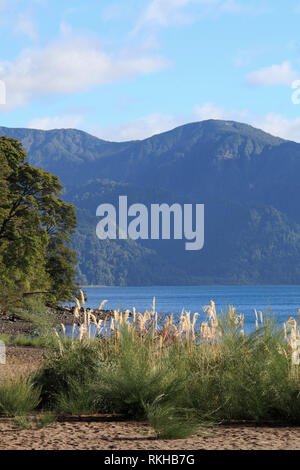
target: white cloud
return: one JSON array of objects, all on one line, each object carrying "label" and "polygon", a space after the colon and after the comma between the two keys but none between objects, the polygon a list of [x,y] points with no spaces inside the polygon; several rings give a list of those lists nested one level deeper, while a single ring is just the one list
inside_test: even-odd
[{"label": "white cloud", "polygon": [[233,60],[234,65],[238,68],[248,67],[253,61],[257,56],[267,53],[267,49],[261,48],[256,48],[258,49],[252,48],[254,49],[239,49],[236,54],[236,55]]},{"label": "white cloud", "polygon": [[101,16],[102,20],[104,21],[108,21],[118,19],[122,17],[123,9],[122,5],[117,3],[112,3],[103,9]]},{"label": "white cloud", "polygon": [[296,6],[295,6],[293,10],[295,14],[296,13],[300,13],[300,4]]},{"label": "white cloud", "polygon": [[60,24],[60,31],[63,36],[67,36],[72,34],[73,30],[72,31],[72,26],[68,23],[64,21],[63,20]]},{"label": "white cloud", "polygon": [[124,141],[142,139],[167,131],[184,124],[191,122],[200,121],[210,119],[239,120],[244,120],[247,115],[247,111],[242,112],[234,111],[227,111],[214,103],[206,103],[202,106],[196,105],[191,113],[187,115],[183,114],[171,115],[167,115],[160,113],[154,113],[131,122],[116,126],[112,126],[100,129],[93,129],[89,132],[103,139],[114,141]]},{"label": "white cloud", "polygon": [[123,125],[106,127],[101,129],[95,129],[90,132],[105,140],[118,141],[123,141],[143,139],[151,136],[172,129],[178,125],[178,116],[166,115],[159,113],[154,113],[147,116],[143,117],[131,122],[125,123]]},{"label": "white cloud", "polygon": [[222,12],[234,14],[238,14],[247,13],[257,15],[266,13],[270,11],[270,9],[262,6],[260,7],[254,7],[253,5],[235,1],[237,0],[226,0],[220,4],[220,11]]},{"label": "white cloud", "polygon": [[163,26],[167,26],[174,23],[183,21],[184,16],[178,11],[191,2],[191,0],[152,0],[148,6],[139,18],[135,27],[135,31],[137,31],[147,24]]},{"label": "white cloud", "polygon": [[140,118],[136,120],[119,126],[115,126],[99,129],[90,129],[91,133],[103,139],[114,141],[124,141],[140,139],[144,139],[153,135],[167,131],[184,124],[211,119],[230,120],[249,124],[273,135],[289,140],[300,142],[300,118],[289,119],[281,114],[269,113],[263,116],[256,115],[247,110],[240,111],[234,110],[228,110],[214,103],[206,103],[202,105],[196,105],[190,114],[165,115],[160,113],[156,113]]},{"label": "white cloud", "polygon": [[53,117],[33,118],[27,125],[28,128],[35,129],[49,130],[52,129],[73,128],[77,128],[84,120],[84,115],[69,114],[71,115],[61,115]]},{"label": "white cloud", "polygon": [[36,40],[38,36],[35,23],[33,18],[31,12],[27,11],[18,14],[16,20],[15,28],[15,32],[23,34],[27,36],[32,40]]},{"label": "white cloud", "polygon": [[239,4],[234,0],[226,0],[221,6],[221,10],[226,12],[233,13],[239,13],[242,11],[243,11],[244,6],[240,4]]},{"label": "white cloud", "polygon": [[300,142],[300,118],[289,119],[284,116],[280,114],[273,113],[269,113],[262,117],[254,119],[254,124],[258,127],[271,134],[289,140]]},{"label": "white cloud", "polygon": [[251,85],[260,86],[286,85],[290,86],[293,81],[299,77],[299,73],[296,72],[292,67],[290,61],[285,61],[279,65],[273,65],[269,67],[258,70],[251,73],[246,77],[246,82]]},{"label": "white cloud", "polygon": [[[290,119],[280,114],[273,113],[269,113],[263,116],[259,116],[252,113],[247,110],[240,111],[234,110],[228,110],[214,103],[207,102],[202,105],[196,105],[190,114],[182,114],[168,115],[160,113],[154,113],[121,125],[102,128],[89,128],[88,132],[103,139],[113,141],[124,141],[145,139],[153,135],[168,131],[183,124],[211,119],[230,120],[246,123],[263,130],[273,135],[289,140],[300,142],[300,118]],[[71,112],[52,117],[36,118],[31,120],[26,126],[30,128],[49,130],[49,129],[66,128],[76,128],[80,125],[84,130],[84,121],[86,114],[91,110],[81,109],[75,109]]]},{"label": "white cloud", "polygon": [[210,119],[233,120],[237,120],[237,121],[246,119],[249,114],[247,110],[243,111],[231,110],[229,111],[218,105],[215,103],[208,102],[201,106],[197,104],[193,110],[192,117],[191,115],[193,121],[197,120],[198,121]]},{"label": "white cloud", "polygon": [[23,105],[31,100],[44,95],[65,94],[86,90],[92,87],[106,84],[157,71],[169,65],[166,60],[158,56],[147,54],[115,56],[105,53],[95,38],[68,35],[61,39],[53,42],[42,48],[31,48],[23,50],[19,56],[13,61],[0,62],[0,79],[5,82],[7,90],[7,108],[12,108],[19,105]]},{"label": "white cloud", "polygon": [[[157,26],[164,27],[172,25],[185,24],[193,22],[207,14],[223,14],[227,13],[232,14],[240,14],[244,13],[255,14],[260,14],[269,11],[268,9],[262,7],[256,8],[244,1],[243,3],[236,0],[151,0],[146,8],[137,20],[134,32],[136,32],[146,26]],[[186,6],[194,6],[193,14],[183,11]]]}]

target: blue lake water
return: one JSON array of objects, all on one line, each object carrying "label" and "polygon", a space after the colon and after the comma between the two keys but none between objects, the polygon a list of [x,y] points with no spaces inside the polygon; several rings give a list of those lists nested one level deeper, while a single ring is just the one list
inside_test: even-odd
[{"label": "blue lake water", "polygon": [[156,298],[156,309],[158,313],[179,315],[183,308],[188,311],[200,313],[200,318],[203,322],[206,316],[201,307],[208,304],[210,300],[215,301],[217,312],[225,311],[229,305],[236,307],[237,313],[245,314],[245,331],[249,332],[255,328],[255,320],[254,309],[261,310],[265,313],[269,312],[276,315],[277,322],[280,326],[291,316],[297,317],[300,306],[300,286],[187,286],[157,287],[83,287],[88,299],[86,307],[97,308],[102,300],[108,300],[104,308],[109,309],[130,309],[134,307],[141,312],[152,307],[153,296]]}]

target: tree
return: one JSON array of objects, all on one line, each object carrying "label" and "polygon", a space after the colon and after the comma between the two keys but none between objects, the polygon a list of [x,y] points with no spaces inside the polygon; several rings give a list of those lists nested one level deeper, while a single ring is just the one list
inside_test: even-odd
[{"label": "tree", "polygon": [[69,247],[70,237],[76,226],[76,217],[73,205],[66,203],[60,198],[62,187],[57,176],[30,165],[26,160],[26,154],[18,140],[0,136],[0,183],[1,187],[0,206],[0,303],[5,305],[9,300],[14,301],[26,293],[43,292],[53,301],[63,301],[71,299],[75,291],[76,261],[75,252]]}]

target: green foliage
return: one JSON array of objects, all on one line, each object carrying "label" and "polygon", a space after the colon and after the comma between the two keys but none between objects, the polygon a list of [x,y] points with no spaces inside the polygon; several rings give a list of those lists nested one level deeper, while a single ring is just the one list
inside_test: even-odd
[{"label": "green foliage", "polygon": [[8,380],[0,385],[0,414],[11,417],[20,416],[27,414],[36,408],[40,401],[40,387],[33,384],[30,378],[22,378],[15,380]]},{"label": "green foliage", "polygon": [[[103,141],[81,131],[71,130],[60,130],[45,132],[27,129],[0,129],[0,133],[23,141],[28,147],[30,163],[58,175],[65,185],[64,200],[75,205],[78,217],[78,229],[71,237],[71,245],[78,257],[78,282],[84,284],[131,285],[292,284],[300,284],[300,217],[297,203],[299,199],[300,145],[280,139],[247,125],[228,121],[211,120],[198,123],[192,123],[142,141],[116,143]],[[128,203],[141,202],[149,207],[151,203],[205,203],[205,246],[198,252],[186,252],[183,240],[163,240],[98,240],[95,233],[97,219],[95,215],[97,206],[103,202],[116,204],[119,195],[128,194]],[[67,296],[69,283],[64,264],[64,256],[55,242],[51,257],[51,269],[56,266],[52,274],[49,263],[45,270],[56,278],[55,289],[59,296]],[[3,201],[8,188],[5,182],[11,167],[4,164],[2,171]],[[7,278],[7,288],[2,292],[11,292],[16,284],[10,274]],[[10,147],[10,161],[15,164],[17,151]]]},{"label": "green foliage", "polygon": [[[41,388],[42,405],[47,407],[56,409],[57,405],[61,410],[64,406],[63,403],[66,403],[66,397],[70,397],[74,402],[76,397],[74,397],[74,390],[79,390],[80,384],[84,389],[82,393],[84,395],[84,390],[87,390],[94,381],[99,367],[99,352],[96,346],[96,342],[86,343],[63,341],[63,352],[59,349],[57,343],[53,342],[52,345],[57,347],[50,350],[45,362],[42,367],[37,373],[34,380]],[[76,409],[72,404],[72,410]]]},{"label": "green foliage", "polygon": [[[21,304],[23,295],[32,295],[40,291],[55,301],[70,299],[74,293],[75,261],[75,254],[68,245],[76,224],[75,212],[72,205],[66,203],[58,197],[61,193],[62,187],[57,177],[38,168],[35,168],[25,161],[26,154],[17,140],[4,137],[0,137],[0,161],[1,165],[0,180],[2,190],[0,204],[0,281],[1,293],[0,304],[3,309]],[[60,260],[64,256],[64,263]]]},{"label": "green foliage", "polygon": [[74,250],[69,247],[62,239],[56,237],[49,240],[46,269],[48,274],[52,280],[52,297],[57,300],[71,300],[75,295],[77,290],[77,286],[74,282],[77,272],[75,267],[77,262],[76,254]]},{"label": "green foliage", "polygon": [[10,343],[11,339],[10,335],[4,334],[0,334],[0,341],[1,341],[7,345]]},{"label": "green foliage", "polygon": [[169,353],[164,357],[159,365],[153,357],[152,345],[150,334],[147,341],[140,342],[138,338],[133,338],[131,334],[124,328],[118,348],[114,355],[110,358],[112,362],[106,368],[102,366],[98,373],[99,380],[97,386],[98,402],[104,401],[109,404],[111,411],[124,414],[130,417],[137,418],[144,418],[146,414],[146,407],[151,404],[160,396],[162,402],[170,400],[175,400],[177,396],[181,396],[185,375],[181,374],[181,371],[172,367],[169,360]]},{"label": "green foliage", "polygon": [[[300,387],[299,382],[291,377],[291,354],[288,346],[283,338],[282,332],[276,329],[274,320],[267,318],[259,331],[245,337],[235,333],[234,328],[224,328],[224,335],[218,346],[217,353],[201,346],[195,348],[192,356],[187,357],[187,366],[191,371],[186,387],[187,404],[197,410],[199,416],[216,420],[244,419],[259,422],[272,420],[293,423],[300,423]],[[226,319],[229,325],[230,320]]]},{"label": "green foliage", "polygon": [[258,423],[274,421],[282,423],[300,424],[300,383],[296,373],[292,371],[291,351],[280,330],[275,327],[275,319],[266,316],[259,331],[244,337],[232,317],[225,312],[219,320],[222,328],[222,336],[213,343],[202,341],[186,343],[180,340],[161,344],[158,337],[152,337],[152,332],[142,334],[123,326],[118,334],[83,342],[59,340],[33,381],[41,391],[41,406],[60,413],[74,414],[117,413],[133,419],[147,419],[153,426],[159,438],[182,438],[199,432],[202,427],[228,420],[249,420]]},{"label": "green foliage", "polygon": [[199,433],[199,423],[196,418],[194,410],[178,408],[174,407],[171,402],[160,405],[160,396],[152,404],[146,406],[146,413],[147,419],[153,427],[159,439],[184,439],[189,437],[194,434]]},{"label": "green foliage", "polygon": [[49,425],[56,421],[56,414],[52,412],[42,412],[37,415],[33,416],[16,416],[14,419],[15,424],[19,427],[18,428],[27,430],[32,429],[41,429],[48,426]]},{"label": "green foliage", "polygon": [[24,346],[43,347],[48,348],[52,346],[55,341],[53,329],[56,323],[54,315],[48,312],[41,296],[26,296],[23,301],[22,307],[12,307],[11,311],[21,319],[31,324],[32,336],[28,337],[23,335],[18,335],[13,341],[14,345]]},{"label": "green foliage", "polygon": [[36,336],[38,337],[33,337],[31,338],[24,335],[18,335],[13,339],[12,343],[16,346],[27,347],[45,347],[45,341],[43,338]]},{"label": "green foliage", "polygon": [[80,415],[94,414],[98,409],[95,402],[94,379],[93,377],[91,384],[86,380],[80,380],[69,377],[67,385],[67,391],[62,391],[56,395],[55,400],[55,410],[58,412],[63,414]]}]

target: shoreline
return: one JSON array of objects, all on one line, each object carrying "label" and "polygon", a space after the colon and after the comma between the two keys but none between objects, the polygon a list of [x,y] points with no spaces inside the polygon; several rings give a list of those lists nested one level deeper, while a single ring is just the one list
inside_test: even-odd
[{"label": "shoreline", "polygon": [[189,285],[174,284],[170,285],[140,285],[134,286],[130,285],[126,286],[122,286],[116,285],[117,286],[103,285],[80,285],[79,288],[136,288],[134,289],[141,288],[172,288],[172,287],[176,288],[181,287],[185,288],[188,287],[188,288],[195,287],[193,288],[202,287],[254,287],[258,288],[263,287],[299,287],[300,289],[300,284],[209,284]]},{"label": "shoreline", "polygon": [[[7,315],[0,312],[0,335],[8,335],[14,338],[19,335],[31,336],[34,331],[34,325],[28,321],[23,320],[14,314]],[[59,307],[55,309],[48,307],[47,309],[47,313],[53,316],[54,327],[61,324],[70,325],[82,321],[83,309],[80,310],[78,318],[74,319],[74,314],[75,306],[71,307]],[[98,320],[108,318],[112,316],[113,312],[112,310],[102,310],[86,308],[86,311],[94,315]]]}]

